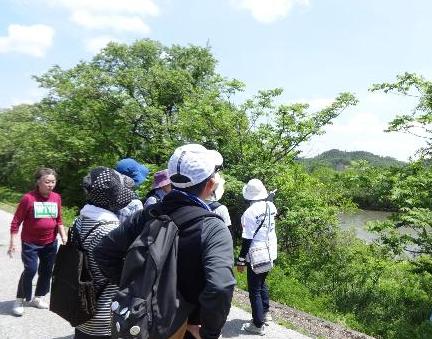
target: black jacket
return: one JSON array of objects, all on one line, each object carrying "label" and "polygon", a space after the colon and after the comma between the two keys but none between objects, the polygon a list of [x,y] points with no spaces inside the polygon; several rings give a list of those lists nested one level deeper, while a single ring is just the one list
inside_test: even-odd
[{"label": "black jacket", "polygon": [[[192,223],[187,223],[179,229],[178,258],[178,289],[186,301],[195,306],[194,310],[188,316],[188,322],[194,324],[201,324],[201,335],[203,339],[209,339],[218,338],[229,312],[235,281],[232,269],[233,263],[233,245],[229,231],[221,219],[214,217],[206,217]],[[94,252],[95,258],[101,270],[112,282],[116,283],[120,281],[123,260],[130,245],[141,232],[145,224],[150,218],[149,209],[137,212],[104,238]],[[153,206],[163,214],[169,214],[182,206],[197,206],[195,203],[179,192],[173,191],[165,196],[162,202]]]}]

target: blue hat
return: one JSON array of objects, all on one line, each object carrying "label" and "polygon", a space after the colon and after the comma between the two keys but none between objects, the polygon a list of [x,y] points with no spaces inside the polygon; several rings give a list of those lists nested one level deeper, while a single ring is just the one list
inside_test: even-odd
[{"label": "blue hat", "polygon": [[115,169],[122,174],[132,178],[134,182],[136,187],[140,185],[145,181],[147,176],[149,173],[149,169],[145,166],[139,163],[135,160],[131,158],[127,158],[120,160],[117,164]]}]

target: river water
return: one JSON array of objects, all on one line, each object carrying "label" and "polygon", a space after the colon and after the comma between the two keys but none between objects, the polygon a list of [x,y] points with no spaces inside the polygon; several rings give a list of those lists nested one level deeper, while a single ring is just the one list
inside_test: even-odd
[{"label": "river water", "polygon": [[[384,220],[391,216],[391,212],[376,211],[366,210],[358,210],[353,213],[341,213],[339,216],[340,223],[340,227],[345,230],[354,230],[356,236],[367,243],[371,243],[374,240],[378,238],[377,234],[373,233],[367,231],[366,226],[367,222],[372,221],[380,220]],[[416,237],[416,232],[412,228],[406,227],[399,227],[398,231],[403,234],[408,234]],[[407,251],[404,252],[412,257],[412,256],[416,256],[412,253],[419,248],[415,245],[411,244],[406,247]]]},{"label": "river water", "polygon": [[373,240],[377,238],[377,235],[366,230],[366,225],[368,221],[384,220],[388,218],[393,213],[389,212],[378,211],[364,210],[358,210],[353,213],[341,213],[339,216],[340,223],[340,227],[345,230],[354,229],[355,233],[358,238],[363,240],[368,243],[372,242]]}]

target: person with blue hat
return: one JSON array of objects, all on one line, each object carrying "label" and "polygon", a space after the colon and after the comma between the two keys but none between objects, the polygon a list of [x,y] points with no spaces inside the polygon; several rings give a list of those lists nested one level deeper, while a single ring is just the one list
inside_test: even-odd
[{"label": "person with blue hat", "polygon": [[[124,182],[125,186],[131,189],[138,188],[146,179],[149,173],[149,169],[132,158],[126,158],[119,161],[116,166],[115,170],[121,174]],[[127,206],[120,210],[116,213],[121,223],[126,220],[129,216],[133,214],[137,211],[143,209],[143,205],[141,200],[139,198],[137,194],[136,196]]]},{"label": "person with blue hat", "polygon": [[146,179],[149,173],[149,169],[132,158],[126,158],[119,161],[116,166],[115,170],[122,174],[127,176],[133,179],[135,188],[139,187]]}]

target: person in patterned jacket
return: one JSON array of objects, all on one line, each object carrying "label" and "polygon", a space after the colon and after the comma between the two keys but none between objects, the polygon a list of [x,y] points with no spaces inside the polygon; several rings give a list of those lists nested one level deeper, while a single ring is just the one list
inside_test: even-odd
[{"label": "person in patterned jacket", "polygon": [[75,339],[85,339],[110,338],[110,322],[111,318],[110,311],[111,300],[118,288],[116,285],[109,284],[107,279],[101,273],[93,255],[93,249],[98,245],[102,238],[114,229],[120,225],[116,212],[128,205],[135,197],[135,193],[125,185],[120,174],[114,170],[106,167],[97,167],[91,171],[83,180],[83,186],[87,196],[87,202],[80,212],[74,223],[75,230],[81,238],[86,240],[81,244],[88,254],[88,258],[90,269],[96,289],[99,294],[96,311],[93,318],[75,328]]}]

